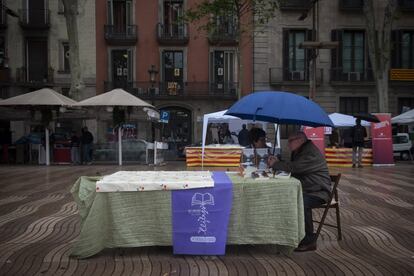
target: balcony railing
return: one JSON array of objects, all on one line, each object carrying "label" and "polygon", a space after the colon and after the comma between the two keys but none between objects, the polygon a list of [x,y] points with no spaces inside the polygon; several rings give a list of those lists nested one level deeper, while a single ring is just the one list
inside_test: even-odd
[{"label": "balcony railing", "polygon": [[28,76],[26,67],[21,67],[16,69],[16,84],[22,86],[32,87],[37,88],[35,87],[53,86],[54,80],[54,69],[50,68],[48,69],[47,73],[43,79],[32,79]]},{"label": "balcony railing", "polygon": [[168,24],[158,23],[157,26],[157,35],[158,41],[160,44],[173,45],[184,45],[188,43],[189,39],[188,31],[188,27],[187,24]]},{"label": "balcony railing", "polygon": [[[285,68],[269,68],[269,81],[271,85],[287,85],[292,84],[297,85],[304,84],[308,84],[309,80],[309,74],[307,70],[292,70]],[[323,68],[317,68],[316,73],[316,84],[319,85],[323,82]]]},{"label": "balcony railing", "polygon": [[181,100],[186,99],[237,99],[237,83],[233,82],[221,83],[197,82],[185,82],[181,83],[175,82],[161,82],[157,83],[145,82],[105,82],[104,84],[105,92],[117,88],[122,88],[130,93],[143,99],[169,99],[180,98]]},{"label": "balcony railing", "polygon": [[110,44],[121,45],[128,45],[135,44],[137,40],[137,26],[135,25],[126,25],[121,26],[113,25],[105,25],[104,27],[105,37],[106,41]]},{"label": "balcony railing", "polygon": [[343,68],[335,68],[330,70],[330,78],[331,82],[338,82],[352,84],[370,84],[374,82],[374,78],[372,69],[367,69],[360,71],[344,71]]},{"label": "balcony railing", "polygon": [[48,29],[50,26],[50,13],[48,9],[35,10],[29,9],[21,9],[23,10],[19,10],[20,18],[19,16],[20,21],[20,25],[22,28],[33,29]]},{"label": "balcony railing", "polygon": [[362,11],[363,5],[363,0],[339,0],[339,6],[340,10],[347,11]]},{"label": "balcony railing", "polygon": [[414,1],[410,0],[399,0],[399,6],[402,11],[414,11]]},{"label": "balcony railing", "polygon": [[229,25],[224,24],[219,26],[209,33],[208,37],[209,41],[210,44],[215,45],[237,45],[238,43],[238,35],[237,26],[234,24],[227,24]]},{"label": "balcony railing", "polygon": [[279,0],[279,4],[280,10],[284,11],[293,10],[307,10],[311,5],[311,0]]}]

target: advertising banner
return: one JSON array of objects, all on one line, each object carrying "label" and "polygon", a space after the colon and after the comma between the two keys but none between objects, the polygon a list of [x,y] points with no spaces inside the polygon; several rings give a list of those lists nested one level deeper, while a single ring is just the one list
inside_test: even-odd
[{"label": "advertising banner", "polygon": [[392,133],[391,121],[391,117],[389,113],[378,113],[374,115],[381,121],[378,123],[371,123],[372,144],[373,156],[373,161],[374,165],[390,165],[394,164],[393,156]]},{"label": "advertising banner", "polygon": [[324,139],[325,131],[325,127],[316,127],[318,128],[309,127],[305,126],[303,129],[304,132],[308,138],[310,140],[318,147],[321,152],[324,157],[325,155],[325,137]]},{"label": "advertising banner", "polygon": [[226,246],[227,236],[227,230],[232,204],[232,183],[225,172],[213,172],[214,188],[208,188],[181,190],[176,190],[172,192],[172,208],[173,250],[174,254],[207,255],[224,255]]}]

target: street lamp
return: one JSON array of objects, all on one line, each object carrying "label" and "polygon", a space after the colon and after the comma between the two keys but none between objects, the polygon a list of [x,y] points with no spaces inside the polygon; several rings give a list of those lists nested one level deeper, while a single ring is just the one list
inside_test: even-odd
[{"label": "street lamp", "polygon": [[[148,71],[151,84],[151,96],[155,94],[155,90],[154,86],[156,78],[156,76],[158,73],[159,72],[155,69],[155,65],[151,65],[151,67]],[[153,123],[151,123],[151,130],[152,140],[154,141],[154,153],[156,149],[155,148],[156,147],[155,140],[155,128]],[[152,105],[154,105],[154,103],[152,100]]]},{"label": "street lamp", "polygon": [[156,76],[158,73],[159,72],[155,69],[155,65],[151,65],[151,67],[148,71],[150,79],[151,84],[151,88],[155,88],[154,87]]}]

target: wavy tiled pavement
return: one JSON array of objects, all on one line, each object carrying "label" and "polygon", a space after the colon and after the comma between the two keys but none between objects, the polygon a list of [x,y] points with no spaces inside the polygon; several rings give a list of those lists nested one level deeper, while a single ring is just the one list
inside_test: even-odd
[{"label": "wavy tiled pavement", "polygon": [[[394,167],[351,169],[346,168],[332,169],[332,173],[341,172],[343,176],[339,187],[344,240],[337,242],[336,231],[330,228],[323,228],[316,252],[294,253],[290,256],[279,254],[270,246],[228,246],[226,256],[173,256],[171,247],[152,247],[117,249],[108,249],[88,259],[80,260],[69,257],[72,246],[80,230],[80,220],[76,206],[70,193],[70,188],[80,175],[101,175],[117,171],[119,166],[52,166],[48,168],[41,166],[0,166],[0,275],[259,275],[414,275],[414,163],[399,163]],[[171,163],[164,167],[157,167],[158,170],[185,170],[184,163]],[[153,170],[153,167],[128,165],[121,168],[125,170]],[[334,224],[334,217],[329,215],[327,221]]]}]

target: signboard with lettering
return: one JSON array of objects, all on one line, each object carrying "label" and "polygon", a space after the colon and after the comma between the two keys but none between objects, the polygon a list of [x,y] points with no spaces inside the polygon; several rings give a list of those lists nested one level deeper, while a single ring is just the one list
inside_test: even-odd
[{"label": "signboard with lettering", "polygon": [[160,111],[160,118],[159,122],[164,123],[168,123],[169,121],[170,113],[167,111]]},{"label": "signboard with lettering", "polygon": [[310,140],[318,147],[324,157],[325,155],[325,137],[324,139],[325,132],[325,128],[323,127],[316,127],[318,128],[309,127],[305,126],[303,130],[309,140]]},{"label": "signboard with lettering", "polygon": [[389,113],[374,114],[381,121],[378,123],[372,123],[371,126],[372,139],[373,161],[374,165],[387,165],[394,164],[393,156],[392,133],[391,121],[391,117]]}]

